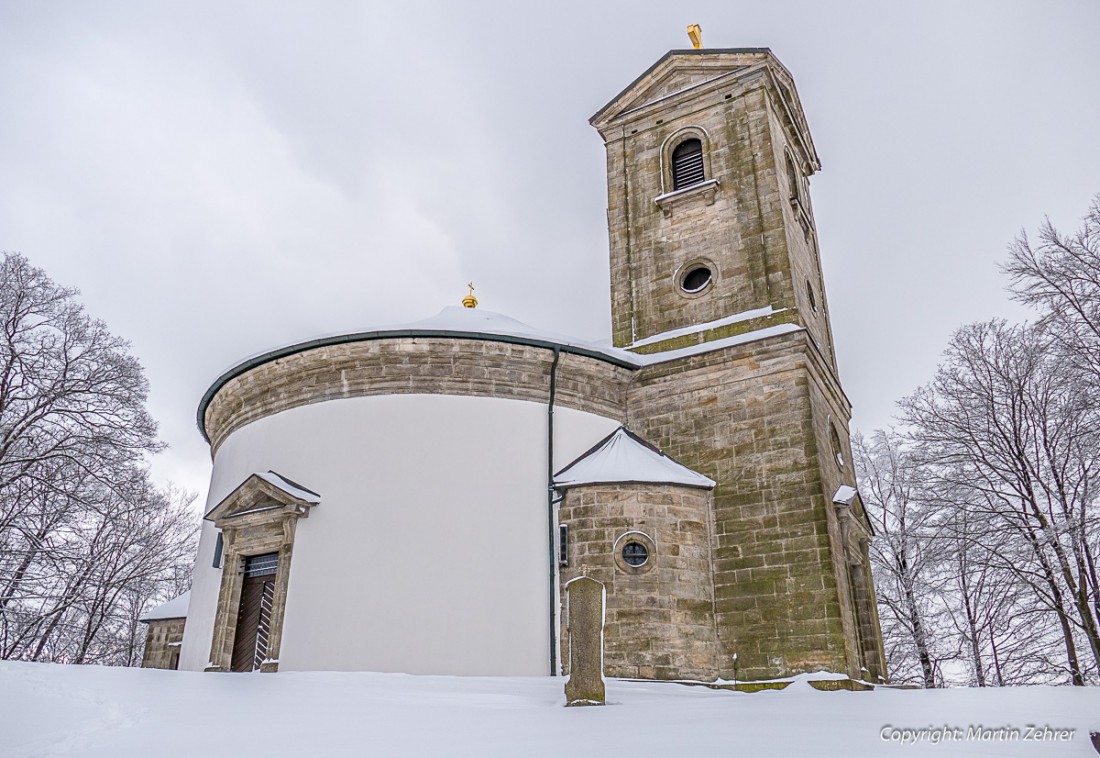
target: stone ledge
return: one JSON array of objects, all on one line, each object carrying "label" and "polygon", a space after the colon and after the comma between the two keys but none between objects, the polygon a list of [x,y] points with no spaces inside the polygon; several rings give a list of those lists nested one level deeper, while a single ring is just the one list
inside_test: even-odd
[{"label": "stone ledge", "polygon": [[[516,399],[542,403],[548,402],[553,350],[542,347],[456,337],[395,337],[318,347],[255,366],[223,384],[205,407],[204,425],[209,435],[212,456],[232,432],[256,420],[292,408],[343,398],[408,394],[438,394]],[[625,419],[626,389],[634,370],[595,358],[562,351],[557,376],[557,403],[562,406],[619,420]]]},{"label": "stone ledge", "polygon": [[718,179],[709,179],[683,189],[677,190],[660,195],[654,199],[654,203],[661,209],[666,217],[671,216],[673,208],[676,204],[697,196],[702,196],[707,205],[713,205],[720,185]]},{"label": "stone ledge", "polygon": [[808,682],[810,686],[819,691],[874,691],[875,685],[869,683],[851,679],[841,679],[839,680],[812,680]]},{"label": "stone ledge", "polygon": [[794,308],[789,308],[756,318],[732,323],[710,329],[703,330],[628,349],[635,353],[649,355],[671,351],[744,334],[773,326],[784,324],[802,325],[798,310]]},{"label": "stone ledge", "polygon": [[[774,681],[712,682],[685,680],[670,680],[626,679],[625,681],[644,683],[664,682],[688,686],[699,686],[715,690],[735,691],[739,692],[752,693],[764,691],[782,691],[796,682],[792,681]],[[836,679],[832,680],[807,680],[807,684],[819,691],[873,691],[877,686],[870,683],[851,679]]]}]

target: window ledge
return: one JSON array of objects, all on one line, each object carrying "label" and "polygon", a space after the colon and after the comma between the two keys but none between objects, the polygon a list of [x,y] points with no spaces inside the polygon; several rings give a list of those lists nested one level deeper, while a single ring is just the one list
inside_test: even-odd
[{"label": "window ledge", "polygon": [[798,221],[803,229],[805,235],[808,237],[812,228],[812,222],[804,206],[800,197],[792,194],[789,198],[790,203]]},{"label": "window ledge", "polygon": [[659,206],[666,216],[670,216],[674,205],[683,200],[699,195],[703,197],[707,205],[713,204],[719,185],[718,179],[710,179],[682,189],[660,195],[654,199],[655,204]]}]

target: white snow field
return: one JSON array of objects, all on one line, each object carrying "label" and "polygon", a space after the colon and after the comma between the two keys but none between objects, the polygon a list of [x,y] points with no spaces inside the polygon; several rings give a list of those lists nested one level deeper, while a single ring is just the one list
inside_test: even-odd
[{"label": "white snow field", "polygon": [[[1088,732],[1100,730],[1100,688],[1049,687],[926,691],[820,692],[799,679],[785,690],[750,694],[665,683],[607,682],[608,706],[565,709],[561,678],[473,678],[360,673],[217,674],[0,661],[0,757],[43,756],[185,756],[189,758],[318,756],[502,756],[530,758],[577,756],[811,756],[1096,756]],[[1016,739],[979,738],[971,728],[1018,730]],[[914,744],[902,744],[903,729],[939,729]],[[935,744],[928,740],[945,729],[961,731]],[[1069,740],[1059,741],[1057,729],[1075,730]],[[1028,733],[1029,725],[1052,730]]]}]

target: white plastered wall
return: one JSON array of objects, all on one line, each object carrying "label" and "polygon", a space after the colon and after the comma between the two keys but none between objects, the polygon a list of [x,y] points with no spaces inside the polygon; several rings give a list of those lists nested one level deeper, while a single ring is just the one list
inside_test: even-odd
[{"label": "white plastered wall", "polygon": [[[289,580],[280,670],[357,670],[474,675],[544,675],[549,673],[548,617],[550,606],[546,473],[547,405],[517,400],[441,395],[399,395],[335,400],[292,409],[256,421],[230,434],[216,454],[207,510],[217,504],[253,472],[273,470],[321,494],[321,503],[298,526]],[[200,670],[207,664],[221,572],[211,566],[216,532],[207,521],[201,536],[180,668]],[[555,410],[555,468],[562,468],[618,426],[617,421],[558,406]]]}]

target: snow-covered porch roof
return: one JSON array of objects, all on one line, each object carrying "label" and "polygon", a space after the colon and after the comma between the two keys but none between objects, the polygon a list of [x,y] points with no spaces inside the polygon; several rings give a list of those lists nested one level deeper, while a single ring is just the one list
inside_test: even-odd
[{"label": "snow-covered porch roof", "polygon": [[619,428],[555,475],[554,484],[560,489],[598,483],[652,483],[669,484],[710,489],[716,485],[714,481],[674,460],[623,427]]},{"label": "snow-covered porch roof", "polygon": [[187,618],[190,596],[190,589],[188,591],[173,599],[153,609],[138,619],[139,623],[148,623],[152,621],[161,620]]},{"label": "snow-covered porch roof", "polygon": [[290,507],[302,509],[306,512],[322,500],[319,494],[273,471],[257,472],[250,475],[231,493],[217,504],[203,517],[207,520],[214,521],[280,507]]}]

